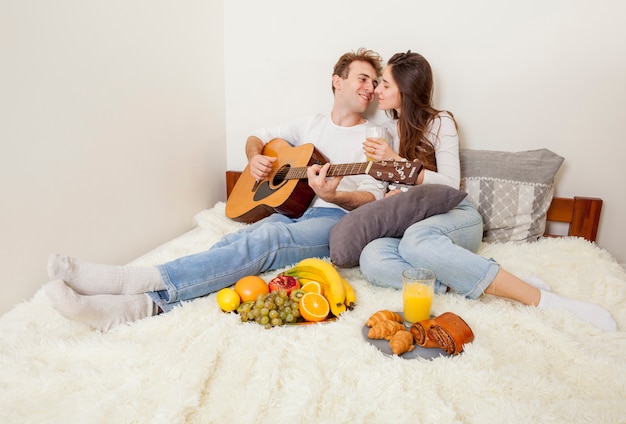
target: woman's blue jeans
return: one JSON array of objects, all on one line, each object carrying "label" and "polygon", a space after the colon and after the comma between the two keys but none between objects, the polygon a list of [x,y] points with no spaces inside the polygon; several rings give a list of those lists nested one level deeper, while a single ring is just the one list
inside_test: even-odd
[{"label": "woman's blue jeans", "polygon": [[412,225],[406,230],[402,238],[383,238],[372,241],[363,250],[360,257],[361,271],[372,284],[400,289],[402,285],[402,271],[411,267],[421,267],[435,271],[437,279],[435,291],[441,294],[449,289],[469,298],[478,298],[495,277],[499,269],[498,264],[475,253],[480,246],[483,234],[483,225],[481,216],[472,203],[467,198],[448,213],[432,216]]},{"label": "woman's blue jeans", "polygon": [[221,240],[206,251],[191,255],[157,266],[167,290],[148,293],[154,302],[165,311],[169,311],[181,301],[192,299],[206,295],[232,285],[241,278],[248,275],[257,275],[269,270],[282,268],[294,264],[307,257],[329,257],[329,232],[332,227],[346,212],[338,208],[309,208],[301,218],[292,219],[280,214],[274,214],[234,233],[224,236]]}]

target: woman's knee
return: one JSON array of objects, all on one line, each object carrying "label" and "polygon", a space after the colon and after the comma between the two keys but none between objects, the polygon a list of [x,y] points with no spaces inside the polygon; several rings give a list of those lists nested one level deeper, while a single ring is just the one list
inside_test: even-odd
[{"label": "woman's knee", "polygon": [[372,241],[363,248],[360,254],[359,265],[361,269],[364,274],[368,273],[370,269],[376,269],[376,264],[380,259],[380,253],[379,255],[380,248],[379,246],[380,242],[380,238]]},{"label": "woman's knee", "polygon": [[359,265],[364,273],[368,272],[372,272],[381,267],[381,262],[384,266],[385,261],[389,259],[396,259],[398,256],[398,247],[399,239],[389,238],[380,238],[371,241],[363,248],[360,254]]}]

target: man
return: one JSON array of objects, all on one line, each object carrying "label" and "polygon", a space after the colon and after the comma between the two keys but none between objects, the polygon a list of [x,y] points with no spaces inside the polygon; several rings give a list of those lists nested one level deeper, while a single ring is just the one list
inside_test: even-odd
[{"label": "man", "polygon": [[[133,267],[93,264],[58,255],[51,255],[48,264],[48,273],[53,280],[46,287],[46,292],[54,307],[67,318],[83,322],[94,328],[105,331],[117,325],[153,315],[160,310],[169,311],[181,301],[189,300],[206,295],[233,284],[240,278],[291,265],[304,258],[329,256],[328,240],[330,229],[348,211],[383,197],[384,189],[369,175],[327,178],[328,165],[311,165],[307,171],[308,183],[316,195],[311,205],[300,218],[293,219],[276,213],[235,233],[226,236],[207,251],[184,257],[156,267]],[[365,139],[365,127],[372,125],[361,116],[374,99],[374,91],[382,71],[381,59],[377,53],[364,49],[342,55],[334,68],[332,79],[334,102],[330,114],[322,114],[297,120],[275,128],[258,130],[247,140],[246,149],[250,173],[258,181],[268,176],[276,158],[262,155],[264,143],[274,138],[282,138],[295,145],[312,143],[334,163],[360,162],[364,160],[362,144]]]}]

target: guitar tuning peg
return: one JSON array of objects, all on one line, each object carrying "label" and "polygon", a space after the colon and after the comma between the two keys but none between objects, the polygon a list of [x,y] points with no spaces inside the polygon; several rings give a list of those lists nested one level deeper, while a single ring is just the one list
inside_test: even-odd
[{"label": "guitar tuning peg", "polygon": [[383,184],[379,182],[378,184],[377,182],[377,188],[382,189],[384,189],[384,185]]},{"label": "guitar tuning peg", "polygon": [[391,184],[387,187],[389,187],[389,190],[396,190],[396,186],[393,184]]},{"label": "guitar tuning peg", "polygon": [[408,188],[404,186],[400,188],[400,191],[403,192],[407,192],[408,190]]}]

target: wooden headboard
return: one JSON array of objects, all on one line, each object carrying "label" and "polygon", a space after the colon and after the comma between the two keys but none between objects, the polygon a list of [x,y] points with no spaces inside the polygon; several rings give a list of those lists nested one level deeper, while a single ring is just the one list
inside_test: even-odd
[{"label": "wooden headboard", "polygon": [[[559,197],[555,197],[552,201],[551,205],[547,213],[547,221],[552,222],[564,223],[568,225],[567,236],[573,236],[582,237],[593,242],[596,240],[603,201],[599,198],[581,197],[567,198]],[[227,199],[230,194],[242,171],[226,171],[226,189]],[[549,237],[559,237],[563,235],[545,233],[544,236]]]},{"label": "wooden headboard", "polygon": [[[567,198],[555,197],[552,201],[551,205],[547,213],[547,221],[552,222],[558,222],[570,224],[566,235],[582,237],[592,242],[596,240],[602,207],[603,202],[600,198],[581,197]],[[547,233],[544,236],[554,237],[555,235]]]}]

